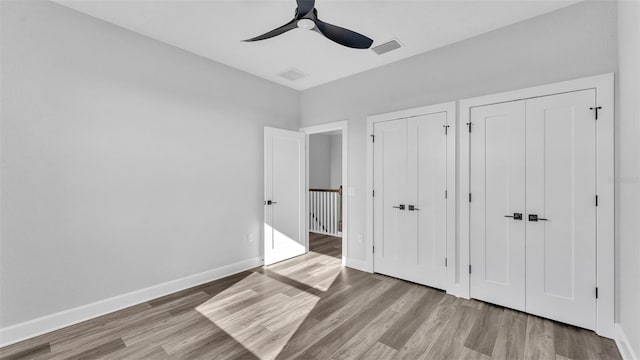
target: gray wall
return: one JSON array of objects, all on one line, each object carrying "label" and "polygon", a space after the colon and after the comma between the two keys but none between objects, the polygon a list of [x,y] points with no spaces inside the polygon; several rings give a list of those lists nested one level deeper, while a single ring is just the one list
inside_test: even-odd
[{"label": "gray wall", "polygon": [[[617,71],[616,2],[588,2],[575,5],[395,63],[304,91],[301,95],[302,127],[347,119],[349,124],[349,185],[354,188],[350,194],[348,239],[358,239],[357,234],[365,234],[366,160],[366,116],[427,105],[609,72]],[[363,243],[348,241],[348,257],[358,260],[365,260],[365,248]]]},{"label": "gray wall", "polygon": [[618,208],[617,220],[619,224],[618,231],[620,276],[617,284],[620,292],[618,313],[620,324],[637,356],[640,356],[640,224],[638,220],[640,216],[640,54],[640,2],[623,1],[619,3],[618,16],[620,72],[619,81],[619,103],[620,101],[618,144],[618,167],[619,174],[617,184],[619,195],[617,204]]},{"label": "gray wall", "polygon": [[330,189],[338,189],[342,184],[342,134],[330,135]]},{"label": "gray wall", "polygon": [[330,185],[330,137],[323,134],[313,134],[309,136],[309,165],[309,187],[311,188],[328,189]]},{"label": "gray wall", "polygon": [[[1,1],[2,82],[1,171],[2,218],[0,272],[0,326],[3,327],[247,259],[259,257],[263,212],[263,126],[298,129],[299,93],[155,41],[49,2]],[[254,233],[254,242],[248,243],[248,233]]]},{"label": "gray wall", "polygon": [[342,146],[341,140],[343,135],[337,134],[311,134],[309,137],[309,187],[323,189],[336,189],[341,185],[342,179],[342,164],[341,160]]}]

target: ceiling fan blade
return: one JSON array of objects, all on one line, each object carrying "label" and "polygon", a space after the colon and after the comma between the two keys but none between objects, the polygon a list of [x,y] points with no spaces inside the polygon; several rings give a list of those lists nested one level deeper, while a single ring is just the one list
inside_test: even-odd
[{"label": "ceiling fan blade", "polygon": [[297,24],[295,19],[282,26],[272,30],[264,34],[255,37],[250,39],[244,40],[242,41],[249,42],[250,42],[262,40],[266,39],[271,38],[284,33],[290,30],[297,28]]},{"label": "ceiling fan blade", "polygon": [[296,18],[299,18],[304,16],[314,9],[315,5],[315,0],[297,0],[297,5],[298,5],[296,13]]},{"label": "ceiling fan blade", "polygon": [[324,36],[333,41],[347,47],[359,49],[367,49],[373,44],[373,40],[361,34],[338,26],[323,22],[319,20],[315,20],[316,27]]}]

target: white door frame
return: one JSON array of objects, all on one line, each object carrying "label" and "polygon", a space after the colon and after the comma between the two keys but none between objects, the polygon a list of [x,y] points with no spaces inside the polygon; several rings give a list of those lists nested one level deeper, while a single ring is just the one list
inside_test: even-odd
[{"label": "white door frame", "polygon": [[[597,106],[603,107],[598,111],[597,130],[597,151],[596,158],[597,164],[596,189],[599,200],[597,210],[597,284],[599,291],[596,314],[596,333],[612,338],[616,336],[614,310],[615,293],[614,286],[615,281],[614,268],[614,150],[614,73],[600,75],[479,97],[461,100],[459,106],[460,124],[470,123],[470,109],[474,107],[516,100],[520,100],[588,89],[596,89]],[[458,243],[450,242],[454,256],[450,257],[450,264],[456,272],[456,280],[447,291],[459,297],[469,298],[470,288],[468,267],[470,260],[470,235],[469,231],[470,209],[468,198],[469,190],[470,163],[469,132],[466,126],[461,126],[459,136],[459,161],[460,161],[458,206],[459,210],[459,236]],[[452,264],[451,260],[459,262]]]},{"label": "white door frame", "polygon": [[448,192],[447,201],[447,222],[446,226],[447,236],[447,257],[448,261],[446,286],[447,292],[452,281],[455,281],[451,258],[452,253],[450,244],[455,243],[456,235],[456,157],[457,129],[456,103],[454,101],[427,106],[371,116],[367,117],[367,169],[366,224],[366,258],[364,271],[374,272],[373,251],[373,238],[374,230],[373,207],[373,144],[372,137],[375,123],[413,117],[442,112],[447,112],[448,116],[447,120],[449,125],[448,132],[450,137],[447,141],[447,188]]},{"label": "white door frame", "polygon": [[306,134],[306,185],[305,206],[305,234],[306,252],[309,251],[309,198],[309,136],[313,134],[317,134],[340,130],[342,133],[342,187],[343,191],[342,198],[342,266],[346,265],[348,242],[348,196],[348,121],[346,120],[300,128],[299,131]]}]

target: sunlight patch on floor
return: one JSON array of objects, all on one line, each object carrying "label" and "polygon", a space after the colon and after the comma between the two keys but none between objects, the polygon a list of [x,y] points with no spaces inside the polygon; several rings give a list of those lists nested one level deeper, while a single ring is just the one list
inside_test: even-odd
[{"label": "sunlight patch on floor", "polygon": [[266,222],[264,223],[265,249],[265,263],[269,264],[284,260],[292,257],[300,255],[305,253],[305,245],[303,240],[298,241],[278,229],[274,228]]},{"label": "sunlight patch on floor", "polygon": [[288,268],[285,270],[271,269],[269,270],[275,273],[287,277],[307,286],[323,291],[327,291],[340,273],[342,266],[340,259],[330,256],[318,253],[312,253],[316,258],[316,267],[312,269],[305,269],[309,264],[301,264],[301,265]]},{"label": "sunlight patch on floor", "polygon": [[[293,284],[301,284],[298,288],[263,274],[255,272],[199,306],[195,309],[261,360],[275,359],[321,298],[302,289],[305,285],[322,291],[327,291],[342,269],[332,263],[337,262],[341,260],[321,254],[316,267],[309,269],[297,268],[301,272],[264,269],[286,278]],[[238,307],[238,302],[243,302],[249,306]]]}]

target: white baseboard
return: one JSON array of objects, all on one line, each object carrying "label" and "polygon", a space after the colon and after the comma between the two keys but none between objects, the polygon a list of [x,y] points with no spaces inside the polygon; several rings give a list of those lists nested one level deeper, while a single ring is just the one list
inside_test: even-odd
[{"label": "white baseboard", "polygon": [[99,301],[42,317],[0,329],[0,347],[8,345],[46,333],[128,307],[185,289],[212,281],[262,265],[262,261],[259,257],[234,263],[217,268],[132,292]]},{"label": "white baseboard", "polygon": [[616,344],[620,352],[623,359],[626,360],[639,360],[639,359],[633,348],[632,348],[624,331],[619,324],[616,324],[617,332],[618,333],[615,339]]}]

